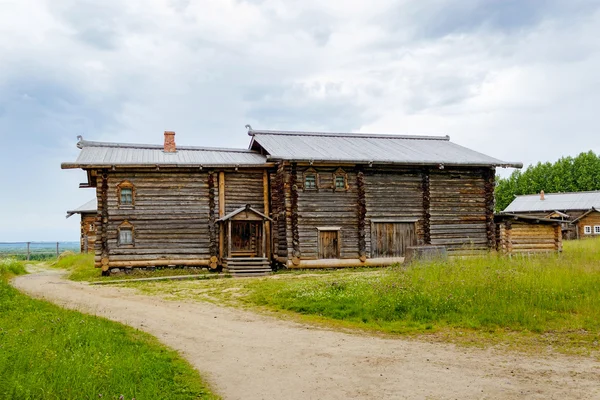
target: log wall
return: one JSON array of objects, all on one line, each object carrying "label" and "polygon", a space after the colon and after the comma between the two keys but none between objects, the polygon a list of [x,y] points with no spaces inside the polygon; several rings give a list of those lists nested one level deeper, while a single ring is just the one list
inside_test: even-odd
[{"label": "log wall", "polygon": [[366,223],[365,227],[366,233],[365,237],[367,253],[373,258],[373,251],[371,243],[372,231],[371,219],[417,219],[416,229],[418,244],[423,244],[425,237],[423,227],[424,208],[423,183],[423,172],[419,169],[379,168],[381,169],[366,168],[365,174]]},{"label": "log wall", "polygon": [[562,238],[560,224],[540,224],[516,221],[504,221],[499,223],[498,234],[498,250],[505,254],[525,254],[562,251]]},{"label": "log wall", "polygon": [[316,190],[309,190],[304,188],[303,179],[306,167],[298,167],[297,190],[297,201],[299,249],[302,259],[318,259],[318,242],[319,234],[318,227],[339,227],[340,258],[359,258],[359,244],[357,206],[358,197],[357,184],[357,177],[354,170],[344,170],[347,181],[347,188],[343,190],[335,190],[334,174],[338,168],[330,167],[315,167],[318,174],[318,186]]},{"label": "log wall", "polygon": [[80,245],[80,249],[81,253],[95,253],[96,229],[96,214],[91,214],[81,213],[81,228]]},{"label": "log wall", "polygon": [[478,169],[440,169],[430,171],[430,227],[431,245],[445,245],[449,252],[462,252],[469,253],[494,248],[493,242],[495,235],[495,228],[493,224],[493,197],[490,201],[490,192],[493,188],[493,175],[490,179],[488,170]]},{"label": "log wall", "polygon": [[225,215],[249,204],[256,210],[264,214],[264,199],[263,174],[262,170],[242,170],[234,172],[225,172]]},{"label": "log wall", "polygon": [[[172,172],[156,171],[154,172],[116,172],[108,174],[107,183],[106,200],[108,221],[102,225],[102,233],[106,235],[106,247],[105,252],[109,258],[109,266],[123,266],[126,262],[148,263],[148,265],[167,264],[171,261],[178,263],[210,258],[211,254],[210,238],[216,234],[210,232],[210,204],[208,172]],[[117,185],[126,179],[135,186],[134,206],[119,206],[117,195]],[[134,245],[118,245],[118,227],[126,221],[134,227]],[[213,198],[215,208],[218,208],[218,193],[214,193]]]}]

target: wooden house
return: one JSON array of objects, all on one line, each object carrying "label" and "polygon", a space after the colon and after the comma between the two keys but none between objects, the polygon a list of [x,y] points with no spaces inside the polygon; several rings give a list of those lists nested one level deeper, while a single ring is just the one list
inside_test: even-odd
[{"label": "wooden house", "polygon": [[75,214],[79,214],[81,218],[80,227],[80,249],[81,253],[91,253],[95,252],[96,230],[96,220],[97,212],[96,197],[83,205],[73,210],[67,212],[66,218],[68,218]]},{"label": "wooden house", "polygon": [[542,191],[541,194],[517,196],[513,202],[502,212],[519,215],[553,219],[561,221],[563,238],[568,239],[578,239],[582,238],[593,237],[600,234],[600,222],[596,217],[597,213],[596,209],[600,209],[600,191],[579,192],[565,193],[551,193],[547,194]]},{"label": "wooden house", "polygon": [[592,208],[586,212],[573,220],[572,224],[575,228],[577,238],[587,238],[600,237],[600,212],[596,208]]},{"label": "wooden house", "polygon": [[551,252],[562,252],[562,236],[561,223],[559,220],[511,214],[497,214],[495,218],[497,233],[497,250],[504,254],[527,254]]},{"label": "wooden house", "polygon": [[223,267],[233,271],[268,271],[272,265],[294,268],[388,265],[402,261],[407,247],[418,245],[444,245],[451,254],[496,249],[496,231],[493,215],[495,167],[522,167],[520,163],[505,162],[452,143],[448,137],[266,131],[249,129],[250,141],[249,150],[175,146],[174,132],[165,132],[164,146],[79,141],[80,154],[76,162],[63,164],[62,168],[83,168],[89,181],[82,185],[96,188],[98,207],[96,219],[96,266],[106,271],[114,267],[140,267],[164,265]]}]

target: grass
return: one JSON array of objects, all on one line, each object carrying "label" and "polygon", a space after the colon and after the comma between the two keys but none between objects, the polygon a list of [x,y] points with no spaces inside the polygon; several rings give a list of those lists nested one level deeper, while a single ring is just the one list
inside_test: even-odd
[{"label": "grass", "polygon": [[303,319],[336,326],[356,328],[396,335],[425,335],[433,340],[442,340],[479,345],[506,344],[536,351],[551,348],[569,353],[584,354],[600,354],[600,240],[566,241],[564,253],[509,258],[490,255],[485,257],[461,259],[359,271],[345,270],[280,274],[267,278],[203,282],[136,284],[139,289],[174,299],[194,298],[229,304],[257,307],[299,316]]},{"label": "grass", "polygon": [[198,268],[188,269],[162,268],[158,267],[153,271],[147,271],[137,270],[128,274],[112,274],[107,277],[101,276],[101,269],[94,267],[94,254],[65,254],[50,266],[52,267],[69,271],[68,279],[75,281],[104,281],[130,279],[149,277],[178,276],[183,275],[197,275],[210,278],[215,276],[206,270]]},{"label": "grass", "polygon": [[47,302],[31,299],[10,286],[6,281],[11,277],[25,272],[21,262],[1,260],[0,265],[0,399],[117,399],[122,395],[124,399],[203,399],[214,398],[195,370],[175,352],[164,347],[153,337],[137,330],[100,318],[62,309]]}]

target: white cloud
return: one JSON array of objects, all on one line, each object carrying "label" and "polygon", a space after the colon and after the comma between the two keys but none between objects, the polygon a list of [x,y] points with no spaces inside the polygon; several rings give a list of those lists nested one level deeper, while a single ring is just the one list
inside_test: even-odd
[{"label": "white cloud", "polygon": [[[76,158],[75,135],[82,134],[89,139],[160,143],[163,129],[177,130],[179,144],[246,147],[245,122],[257,128],[310,129],[435,134],[450,134],[456,142],[500,158],[529,163],[592,149],[599,152],[594,119],[600,99],[600,11],[596,2],[545,0],[543,8],[527,1],[494,2],[467,0],[460,5],[446,0],[412,1],[376,0],[372,1],[196,0],[103,0],[11,0],[2,2],[0,30],[0,133],[15,149],[0,161],[0,179],[3,187],[23,187],[20,199],[1,199],[0,240],[53,240],[69,231],[77,239],[76,218],[64,221],[64,211],[88,200],[89,192],[76,189],[84,173],[60,170],[58,163]],[[36,224],[36,209],[43,209],[47,219]],[[9,229],[20,221],[21,232]]]}]

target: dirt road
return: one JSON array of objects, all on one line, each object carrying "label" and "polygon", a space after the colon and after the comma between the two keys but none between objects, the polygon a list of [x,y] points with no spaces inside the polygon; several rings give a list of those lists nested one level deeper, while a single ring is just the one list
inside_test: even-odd
[{"label": "dirt road", "polygon": [[330,331],[236,309],[221,307],[206,303],[174,302],[137,294],[131,289],[108,286],[95,286],[65,281],[57,271],[44,271],[19,277],[14,282],[15,286],[34,297],[43,298],[68,308],[102,316],[138,328],[156,336],[165,344],[181,352],[211,383],[214,391],[227,399],[600,399],[600,363],[590,359],[559,356],[551,358],[537,358],[516,354],[503,354],[489,350],[468,349],[447,345],[397,339],[388,339]]}]

